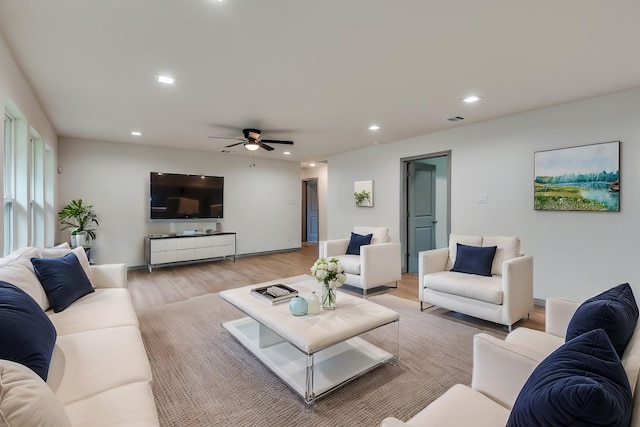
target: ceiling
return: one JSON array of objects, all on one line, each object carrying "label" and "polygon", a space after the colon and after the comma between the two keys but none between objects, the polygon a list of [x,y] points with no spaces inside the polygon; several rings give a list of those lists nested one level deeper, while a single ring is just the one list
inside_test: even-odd
[{"label": "ceiling", "polygon": [[[207,138],[211,136],[242,137],[242,127],[263,129],[263,138],[295,140],[291,156],[282,155],[287,146],[274,145],[275,151],[261,150],[255,155],[299,162],[320,161],[333,154],[417,136],[462,125],[640,86],[639,24],[640,0],[548,0],[526,1],[502,0],[335,0],[313,1],[279,0],[108,0],[0,0],[0,32],[60,136],[221,152],[231,141]],[[168,88],[154,81],[159,73],[177,77],[177,84]],[[461,98],[475,93],[484,99],[474,104],[461,103]],[[239,144],[230,155],[249,153]],[[466,118],[453,124],[445,119],[455,116]],[[129,134],[135,129],[144,133],[137,138]],[[382,128],[376,131],[367,130],[374,123]]]}]

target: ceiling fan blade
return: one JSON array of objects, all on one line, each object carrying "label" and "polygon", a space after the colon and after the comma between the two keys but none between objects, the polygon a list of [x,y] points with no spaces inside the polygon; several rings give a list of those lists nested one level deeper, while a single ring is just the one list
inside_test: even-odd
[{"label": "ceiling fan blade", "polygon": [[293,141],[275,140],[261,139],[261,142],[267,143],[278,144],[282,144],[293,145],[294,143]]},{"label": "ceiling fan blade", "polygon": [[236,140],[239,141],[246,141],[244,138],[228,137],[209,136],[207,136],[209,137],[207,138],[220,139]]},{"label": "ceiling fan blade", "polygon": [[270,151],[274,150],[274,148],[269,146],[265,144],[261,141],[258,141],[258,143],[260,146],[268,151]]},{"label": "ceiling fan blade", "polygon": [[240,142],[233,144],[225,146],[224,148],[228,148],[243,144],[245,143],[245,141],[241,141],[243,142]]}]

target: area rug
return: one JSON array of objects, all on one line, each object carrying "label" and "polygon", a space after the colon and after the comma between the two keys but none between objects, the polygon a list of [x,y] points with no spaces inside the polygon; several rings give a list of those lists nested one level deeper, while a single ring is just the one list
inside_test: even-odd
[{"label": "area rug", "polygon": [[[317,401],[313,413],[304,412],[304,401],[231,336],[222,326],[222,322],[242,317],[242,313],[214,293],[139,312],[140,327],[152,369],[154,394],[161,426],[187,427],[216,426],[377,426],[387,415],[407,420],[456,383],[471,384],[472,338],[480,329],[420,311],[417,303],[389,295],[372,296],[370,300],[400,312],[400,357],[398,367],[384,365]],[[373,333],[371,340],[383,339]]]}]

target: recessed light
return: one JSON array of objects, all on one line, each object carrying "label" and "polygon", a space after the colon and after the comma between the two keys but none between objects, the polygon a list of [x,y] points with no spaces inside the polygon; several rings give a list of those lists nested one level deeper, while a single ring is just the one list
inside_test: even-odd
[{"label": "recessed light", "polygon": [[293,154],[289,151],[286,151],[282,153],[285,155],[289,155]]},{"label": "recessed light", "polygon": [[164,84],[171,85],[175,84],[176,80],[174,77],[172,77],[164,75],[158,75],[157,77],[157,81]]},{"label": "recessed light", "polygon": [[316,165],[316,163],[310,163],[309,166],[311,167],[315,167]]},{"label": "recessed light", "polygon": [[139,131],[131,131],[131,135],[134,136],[142,136],[143,133]]},{"label": "recessed light", "polygon": [[370,126],[369,125],[368,129],[373,131],[381,129],[380,128],[380,126],[374,124]]},{"label": "recessed light", "polygon": [[473,103],[478,101],[482,99],[482,98],[476,95],[472,95],[462,99],[462,101],[466,102],[467,103]]}]

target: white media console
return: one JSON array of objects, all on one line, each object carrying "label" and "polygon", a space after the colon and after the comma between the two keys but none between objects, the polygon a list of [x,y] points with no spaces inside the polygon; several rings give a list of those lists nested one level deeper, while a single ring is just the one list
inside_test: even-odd
[{"label": "white media console", "polygon": [[226,258],[232,256],[235,263],[236,253],[236,232],[219,232],[221,233],[195,235],[177,236],[159,236],[145,237],[145,259],[148,270],[151,272],[153,268],[177,263],[200,262]]}]

